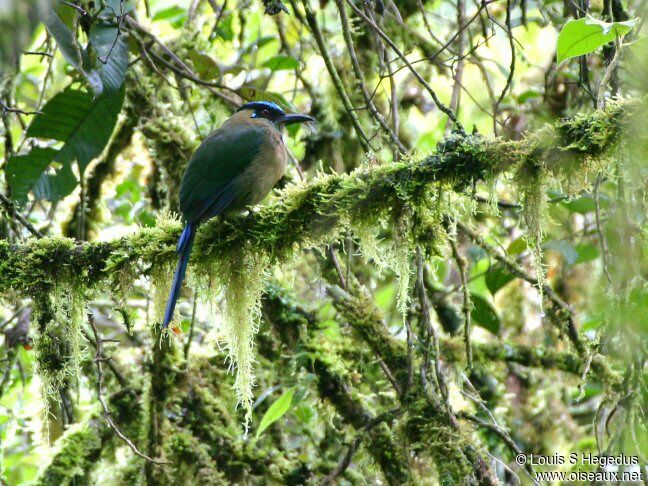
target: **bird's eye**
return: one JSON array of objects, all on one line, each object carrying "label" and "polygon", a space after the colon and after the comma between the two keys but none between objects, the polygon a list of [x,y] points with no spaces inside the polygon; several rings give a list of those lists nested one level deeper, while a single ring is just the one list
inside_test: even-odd
[{"label": "bird's eye", "polygon": [[270,115],[270,113],[268,109],[263,109],[261,113],[262,115],[262,116],[266,117]]}]

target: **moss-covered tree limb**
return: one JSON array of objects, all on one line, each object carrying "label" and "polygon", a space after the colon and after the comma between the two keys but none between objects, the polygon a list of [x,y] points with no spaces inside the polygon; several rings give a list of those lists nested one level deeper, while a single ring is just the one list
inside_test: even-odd
[{"label": "moss-covered tree limb", "polygon": [[58,441],[52,457],[48,464],[42,469],[33,484],[39,486],[62,486],[79,483],[75,482],[83,478],[87,481],[87,475],[94,467],[100,454],[105,440],[111,435],[112,431],[103,420],[96,417],[92,417],[84,422],[71,426]]},{"label": "moss-covered tree limb", "polygon": [[388,484],[404,484],[412,481],[402,449],[394,440],[393,432],[386,421],[376,422],[376,418],[367,408],[353,386],[348,372],[330,350],[322,348],[317,337],[309,335],[316,327],[313,316],[299,306],[279,286],[270,286],[264,300],[264,314],[273,327],[274,332],[285,345],[293,347],[300,342],[302,350],[311,356],[309,369],[318,376],[318,390],[321,397],[331,403],[346,423],[358,431],[367,433],[369,445],[368,451],[380,467]]},{"label": "moss-covered tree limb", "polygon": [[[516,363],[528,367],[548,370],[553,369],[578,376],[582,375],[586,361],[573,353],[548,349],[544,347],[533,347],[511,343],[479,343],[473,341],[472,346],[475,361]],[[620,374],[612,370],[602,356],[597,355],[592,358],[589,376],[601,382],[612,386],[620,383],[622,378]],[[447,361],[461,363],[465,361],[465,348],[462,342],[456,339],[440,339],[441,356]]]},{"label": "moss-covered tree limb", "polygon": [[[406,409],[405,428],[409,433],[407,439],[412,441],[412,447],[432,456],[443,478],[453,483],[468,481],[471,477],[480,484],[493,484],[493,476],[487,463],[477,449],[466,442],[467,431],[462,429],[453,414],[447,398],[443,397],[446,402],[445,406],[440,406],[438,402],[442,397],[430,398],[423,386],[413,386],[408,389],[407,393],[399,393],[400,404]],[[348,293],[334,287],[330,289],[334,304],[342,318],[346,320],[360,338],[387,366],[400,383],[399,389],[403,389],[408,372],[407,353],[404,343],[395,339],[388,330],[375,304],[370,300],[366,291],[356,284],[353,293]],[[437,440],[429,441],[428,433],[436,435]]]},{"label": "moss-covered tree limb", "polygon": [[[298,246],[306,247],[336,239],[344,226],[367,220],[372,215],[417,198],[433,184],[443,184],[443,188],[461,191],[473,181],[495,177],[499,174],[518,170],[526,164],[542,165],[549,171],[560,172],[599,157],[603,157],[619,143],[623,128],[630,117],[640,111],[642,104],[636,100],[611,104],[604,110],[588,115],[580,115],[528,136],[520,141],[506,141],[475,136],[453,136],[440,143],[436,153],[418,161],[399,162],[359,170],[350,174],[320,176],[306,183],[286,188],[277,202],[249,215],[204,224],[199,232],[192,261],[208,261],[245,245],[267,254],[275,261],[287,256]],[[167,224],[145,229],[118,240],[75,245],[70,239],[52,237],[17,245],[0,242],[0,293],[11,289],[35,292],[60,279],[62,269],[81,277],[90,285],[106,279],[119,270],[130,269],[139,263],[153,266],[173,261],[175,244],[180,231],[180,224]]]}]

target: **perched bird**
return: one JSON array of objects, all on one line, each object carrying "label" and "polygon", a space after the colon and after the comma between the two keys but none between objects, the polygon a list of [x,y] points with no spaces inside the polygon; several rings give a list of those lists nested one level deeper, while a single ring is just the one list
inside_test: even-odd
[{"label": "perched bird", "polygon": [[286,114],[277,104],[267,101],[258,101],[245,104],[218,129],[208,136],[193,154],[182,180],[180,190],[180,208],[185,225],[177,246],[178,262],[166,308],[162,327],[166,328],[171,322],[186,270],[197,229],[201,223],[213,217],[229,212],[240,211],[248,206],[258,204],[264,199],[284,173],[288,156],[282,137],[282,127],[289,124],[314,121],[311,117],[299,114]]}]

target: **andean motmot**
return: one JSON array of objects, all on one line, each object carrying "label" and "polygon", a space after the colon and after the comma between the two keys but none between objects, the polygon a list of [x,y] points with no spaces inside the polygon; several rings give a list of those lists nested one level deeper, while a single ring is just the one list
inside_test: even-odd
[{"label": "andean motmot", "polygon": [[242,210],[249,206],[258,204],[265,198],[284,173],[288,156],[282,137],[282,127],[289,124],[314,121],[311,117],[299,114],[286,114],[277,104],[267,101],[257,101],[244,104],[218,129],[209,135],[197,149],[190,160],[181,182],[179,199],[182,217],[185,224],[177,246],[178,261],[162,325],[165,329],[171,322],[184,278],[197,229],[202,222],[219,215]]}]

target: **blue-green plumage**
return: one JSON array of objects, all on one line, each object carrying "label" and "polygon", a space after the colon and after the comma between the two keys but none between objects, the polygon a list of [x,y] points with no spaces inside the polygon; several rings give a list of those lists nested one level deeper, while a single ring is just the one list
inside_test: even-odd
[{"label": "blue-green plumage", "polygon": [[305,115],[287,115],[273,102],[252,102],[243,106],[217,130],[207,137],[193,155],[181,182],[180,195],[180,207],[185,226],[177,247],[178,261],[162,325],[166,327],[171,322],[186,270],[197,229],[201,222],[229,211],[243,210],[246,206],[259,203],[270,191],[285,169],[287,153],[281,137],[281,125],[313,120]]}]

